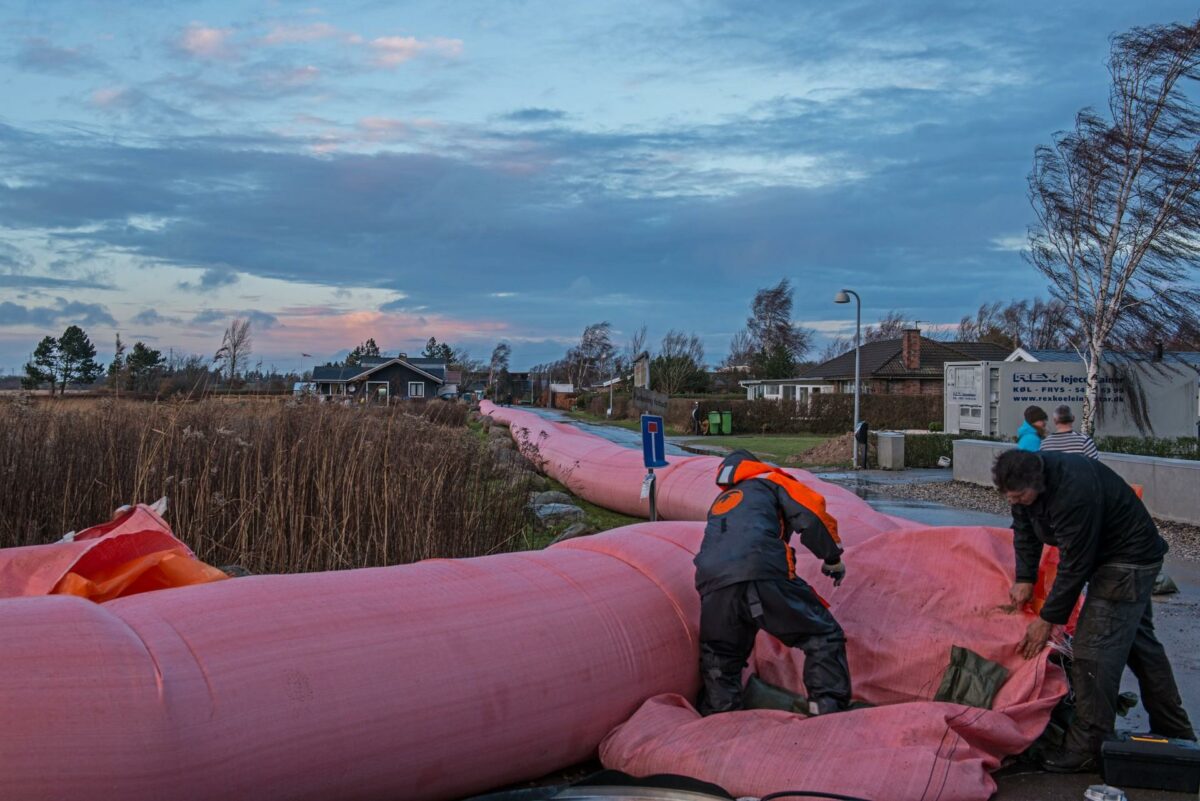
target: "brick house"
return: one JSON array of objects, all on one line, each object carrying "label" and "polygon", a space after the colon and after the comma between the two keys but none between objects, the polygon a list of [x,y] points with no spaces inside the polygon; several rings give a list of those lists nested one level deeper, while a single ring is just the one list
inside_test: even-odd
[{"label": "brick house", "polygon": [[[1001,346],[982,342],[941,342],[921,336],[919,329],[907,329],[900,338],[864,343],[860,348],[860,372],[863,392],[872,394],[941,395],[944,390],[944,363],[967,360],[1003,360],[1010,352]],[[738,383],[747,389],[747,399],[763,399],[805,401],[815,394],[852,393],[854,389],[855,352],[852,348],[844,354],[805,370],[797,378],[780,379],[744,380]]]}]

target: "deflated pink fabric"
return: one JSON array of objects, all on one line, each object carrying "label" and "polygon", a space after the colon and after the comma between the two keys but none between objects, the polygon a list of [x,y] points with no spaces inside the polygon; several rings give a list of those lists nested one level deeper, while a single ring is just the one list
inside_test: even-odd
[{"label": "deflated pink fabric", "polygon": [[695,692],[698,602],[690,584],[697,524],[669,523],[634,527],[534,552],[332,573],[252,577],[134,596],[98,605],[61,595],[0,600],[0,798],[30,801],[84,798],[94,801],[284,799],[450,799],[547,773],[592,756],[603,736],[654,694]]},{"label": "deflated pink fabric", "polygon": [[[845,629],[855,698],[881,706],[812,719],[775,711],[747,711],[702,718],[677,694],[652,699],[606,739],[600,751],[604,765],[639,775],[674,771],[719,784],[735,795],[759,795],[786,790],[816,790],[879,799],[986,800],[996,788],[989,772],[999,766],[1002,757],[1022,752],[1040,735],[1056,702],[1067,691],[1063,674],[1043,657],[1025,662],[1015,650],[1029,618],[1000,611],[1012,579],[1011,534],[1002,530],[971,527],[888,532],[847,550],[848,575],[842,587],[831,591],[815,560],[799,561],[798,571],[831,602],[831,610]],[[989,710],[933,702],[954,645],[966,647],[1009,668],[1011,674]],[[802,692],[803,654],[760,633],[750,667],[767,682]]]},{"label": "deflated pink fabric", "polygon": [[[633,516],[649,517],[648,501],[640,498],[641,482],[646,473],[641,452],[587,433],[574,426],[554,422],[534,413],[509,407],[500,407],[485,401],[480,405],[483,412],[508,425],[519,447],[549,475],[567,486],[576,494],[600,506]],[[721,459],[713,456],[669,457],[669,467],[657,469],[657,509],[661,520],[705,520],[712,501],[719,493],[715,479]],[[805,470],[789,469],[788,473],[826,498],[827,509],[839,522],[839,532],[845,544],[859,543],[880,532],[915,527],[914,523],[877,512],[851,491],[821,480]]]},{"label": "deflated pink fabric", "polygon": [[50,594],[63,577],[73,570],[101,564],[119,564],[151,553],[170,550],[193,557],[186,545],[174,537],[165,521],[148,506],[138,505],[120,514],[110,522],[89,528],[75,535],[72,540],[42,545],[0,549],[0,598]]}]

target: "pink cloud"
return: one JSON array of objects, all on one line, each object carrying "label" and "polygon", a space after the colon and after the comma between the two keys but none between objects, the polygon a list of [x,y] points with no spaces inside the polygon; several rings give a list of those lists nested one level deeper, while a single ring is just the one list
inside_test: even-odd
[{"label": "pink cloud", "polygon": [[315,353],[314,348],[323,353],[354,345],[372,336],[387,351],[416,347],[416,343],[423,343],[431,336],[450,342],[489,340],[504,337],[509,328],[508,322],[496,320],[467,320],[435,314],[389,313],[374,311],[353,311],[330,314],[315,314],[296,308],[301,314],[288,314],[285,310],[278,314],[281,325],[256,333],[256,345]]},{"label": "pink cloud", "polygon": [[211,27],[195,22],[189,24],[180,36],[177,44],[180,49],[195,58],[214,60],[230,58],[234,54],[228,43],[234,29]]},{"label": "pink cloud", "polygon": [[103,109],[119,108],[127,104],[128,100],[128,90],[123,87],[104,87],[94,91],[90,97],[90,101],[93,106]]},{"label": "pink cloud", "polygon": [[376,55],[372,62],[378,67],[393,68],[425,53],[432,53],[447,58],[456,58],[463,52],[463,40],[438,37],[424,40],[409,36],[387,36],[373,39],[369,45]]}]

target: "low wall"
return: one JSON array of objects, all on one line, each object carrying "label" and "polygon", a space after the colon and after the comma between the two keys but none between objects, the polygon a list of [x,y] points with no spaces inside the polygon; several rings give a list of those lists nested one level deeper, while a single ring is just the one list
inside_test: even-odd
[{"label": "low wall", "polygon": [[[1162,458],[1110,453],[1101,453],[1101,461],[1132,484],[1140,484],[1144,489],[1143,500],[1151,513],[1159,518],[1196,525],[1200,524],[1200,461]],[[998,454],[1016,446],[1012,444],[974,440],[958,440],[953,443],[953,477],[957,480],[991,487],[991,468]]]}]

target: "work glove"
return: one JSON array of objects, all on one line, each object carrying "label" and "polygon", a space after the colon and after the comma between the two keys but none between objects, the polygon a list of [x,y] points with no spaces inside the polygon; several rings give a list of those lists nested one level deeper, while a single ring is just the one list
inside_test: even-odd
[{"label": "work glove", "polygon": [[846,572],[846,568],[843,562],[839,559],[835,564],[823,563],[821,570],[822,574],[833,579],[834,587],[839,587],[845,577]]}]

